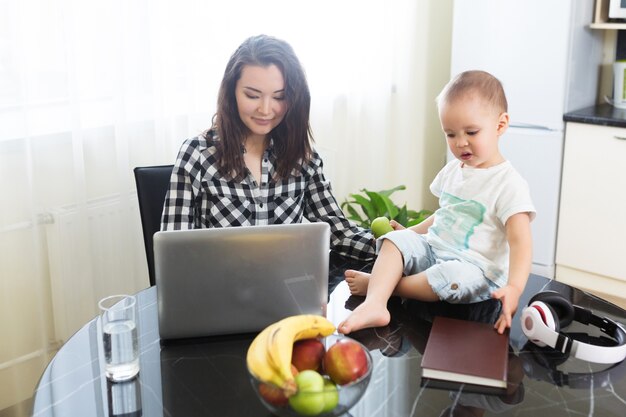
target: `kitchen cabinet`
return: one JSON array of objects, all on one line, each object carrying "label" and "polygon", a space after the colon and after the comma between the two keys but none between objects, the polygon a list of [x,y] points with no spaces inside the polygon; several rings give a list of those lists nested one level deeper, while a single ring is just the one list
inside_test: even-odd
[{"label": "kitchen cabinet", "polygon": [[590,25],[590,28],[595,29],[626,29],[626,23],[620,22],[618,23],[614,22],[610,22],[608,17],[609,1],[611,0],[596,0],[595,3],[594,16],[593,21]]},{"label": "kitchen cabinet", "polygon": [[556,261],[556,280],[602,295],[616,295],[622,297],[626,294],[626,169],[623,164],[626,159],[626,128],[606,125],[566,122],[566,131],[558,229]]}]

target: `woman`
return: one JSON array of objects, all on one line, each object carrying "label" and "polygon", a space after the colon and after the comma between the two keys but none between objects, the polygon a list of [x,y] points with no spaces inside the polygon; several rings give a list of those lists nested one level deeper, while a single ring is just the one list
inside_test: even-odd
[{"label": "woman", "polygon": [[184,141],[173,169],[169,190],[166,196],[161,228],[165,230],[288,223],[298,223],[306,219],[312,222],[326,221],[331,227],[331,248],[338,253],[354,258],[368,260],[374,257],[374,240],[371,232],[352,225],[345,217],[331,192],[330,184],[324,177],[322,160],[312,147],[312,136],[309,122],[310,94],[303,68],[290,45],[283,41],[263,34],[246,39],[229,59],[219,91],[217,111],[210,129],[200,136]]}]

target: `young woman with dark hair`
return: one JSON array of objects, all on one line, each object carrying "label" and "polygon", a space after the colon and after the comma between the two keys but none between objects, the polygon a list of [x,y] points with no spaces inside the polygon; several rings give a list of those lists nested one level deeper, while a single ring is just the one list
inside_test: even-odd
[{"label": "young woman with dark hair", "polygon": [[331,191],[330,183],[324,177],[322,160],[312,147],[313,140],[309,122],[310,94],[304,70],[290,45],[284,41],[270,36],[260,35],[247,38],[232,55],[227,65],[218,95],[217,109],[211,128],[199,136],[184,141],[175,163],[165,201],[161,229],[166,230],[217,227],[244,226],[301,222],[305,219],[312,222],[327,222],[331,228],[331,248],[340,254],[359,259],[372,259],[374,255],[374,238],[370,231],[357,227],[346,219]]}]

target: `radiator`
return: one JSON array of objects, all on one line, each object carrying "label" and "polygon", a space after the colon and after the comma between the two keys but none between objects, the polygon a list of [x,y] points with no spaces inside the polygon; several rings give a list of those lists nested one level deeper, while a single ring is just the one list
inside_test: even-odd
[{"label": "radiator", "polygon": [[148,286],[147,267],[136,194],[125,198],[115,196],[89,201],[85,204],[62,207],[51,211],[47,217],[46,235],[49,265],[55,339],[65,341],[86,323],[98,314],[97,300],[109,295],[125,293],[132,294]]}]

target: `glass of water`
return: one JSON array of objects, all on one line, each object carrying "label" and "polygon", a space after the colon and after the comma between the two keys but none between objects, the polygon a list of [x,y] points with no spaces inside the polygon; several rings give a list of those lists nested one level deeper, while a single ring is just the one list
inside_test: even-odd
[{"label": "glass of water", "polygon": [[142,403],[140,383],[140,376],[127,381],[107,381],[107,398],[109,417],[138,417],[142,416]]},{"label": "glass of water", "polygon": [[102,337],[105,365],[105,374],[110,381],[126,381],[136,376],[139,371],[139,361],[138,338],[136,324],[136,300],[134,296],[128,295],[114,295],[100,300],[99,305],[101,313]]}]

